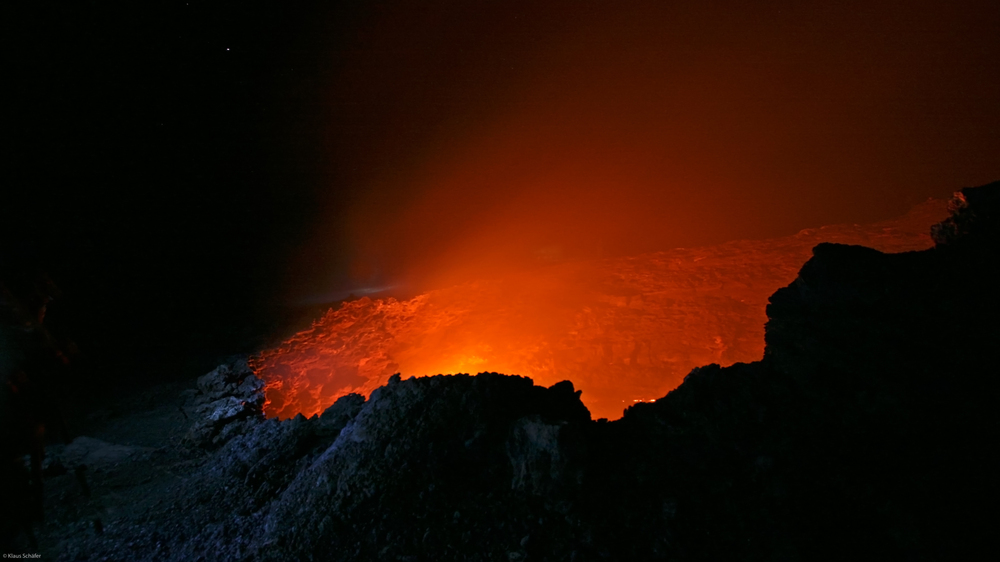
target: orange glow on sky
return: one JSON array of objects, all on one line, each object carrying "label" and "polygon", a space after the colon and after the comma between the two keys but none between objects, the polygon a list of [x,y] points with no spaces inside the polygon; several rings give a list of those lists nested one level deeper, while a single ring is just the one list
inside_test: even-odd
[{"label": "orange glow on sky", "polygon": [[308,116],[326,124],[317,146],[328,201],[319,207],[288,272],[291,299],[339,288],[406,285],[409,295],[550,262],[622,256],[736,240],[783,237],[815,225],[872,222],[900,214],[929,197],[947,197],[955,188],[995,180],[1000,150],[1000,73],[993,46],[1000,13],[985,3],[841,2],[822,5],[782,2],[511,2],[439,2],[387,5],[373,11],[332,54],[321,106]]},{"label": "orange glow on sky", "polygon": [[344,391],[370,392],[398,370],[405,376],[486,370],[529,375],[542,385],[572,379],[595,417],[619,418],[623,405],[663,396],[695,365],[757,360],[762,352],[766,297],[792,280],[817,242],[835,240],[895,251],[929,247],[928,227],[943,215],[857,228],[901,213],[923,200],[996,179],[1000,148],[1000,69],[995,55],[1000,13],[987,3],[869,2],[851,0],[826,4],[783,2],[445,2],[376,4],[333,44],[320,99],[300,119],[323,124],[313,154],[324,199],[318,206],[287,268],[287,301],[328,303],[386,286],[394,298],[358,299],[326,314],[313,328],[257,358],[259,371],[269,384],[269,415],[316,414]]}]

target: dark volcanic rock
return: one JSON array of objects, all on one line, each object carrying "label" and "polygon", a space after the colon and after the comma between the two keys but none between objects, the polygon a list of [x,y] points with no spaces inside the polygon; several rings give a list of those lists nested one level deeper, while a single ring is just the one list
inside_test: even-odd
[{"label": "dark volcanic rock", "polygon": [[262,409],[265,402],[264,383],[254,375],[245,358],[238,358],[218,367],[197,380],[198,393],[193,397],[193,408],[197,421],[188,431],[187,439],[195,445],[205,447],[217,447],[243,431],[250,421],[256,421],[263,417]]},{"label": "dark volcanic rock", "polygon": [[[657,402],[634,405],[619,422],[593,421],[569,382],[538,388],[530,379],[490,374],[393,379],[368,397],[345,396],[320,416],[283,421],[220,414],[228,442],[199,460],[193,474],[169,490],[170,507],[142,517],[123,517],[103,525],[103,534],[70,540],[64,557],[71,559],[204,560],[659,560],[970,559],[991,548],[995,517],[986,513],[997,501],[1000,378],[995,375],[995,350],[1000,349],[1000,304],[995,286],[1000,261],[994,210],[1000,184],[961,191],[952,221],[936,230],[936,249],[892,255],[857,246],[820,244],[794,283],[774,293],[769,307],[764,360],[725,368],[712,364],[692,371],[681,386]],[[229,366],[198,382],[205,405],[236,398],[248,379]]]},{"label": "dark volcanic rock", "polygon": [[572,494],[561,497],[554,484],[570,474],[568,467],[585,452],[568,435],[589,421],[589,415],[569,383],[546,389],[534,386],[530,379],[485,373],[478,376],[439,376],[401,381],[396,377],[373,394],[354,420],[347,425],[334,442],[316,461],[300,473],[271,509],[264,526],[263,548],[255,554],[264,560],[286,556],[337,560],[380,559],[425,559],[463,559],[475,553],[478,559],[500,559],[520,555],[522,538],[535,532],[561,538],[552,545],[554,560],[568,557],[570,538],[576,535],[571,506],[557,503],[561,500],[572,502]]},{"label": "dark volcanic rock", "polygon": [[582,434],[591,417],[569,382],[547,389],[533,385],[530,379],[491,374],[401,379],[395,377],[366,400],[357,395],[346,395],[320,416],[282,421],[248,419],[238,434],[209,456],[193,474],[168,492],[172,507],[140,518],[105,525],[103,534],[86,538],[69,552],[76,558],[113,559],[124,543],[128,545],[131,560],[313,559],[356,560],[522,559],[537,550],[537,559],[570,559],[573,545],[584,540],[579,511],[579,486],[586,455]]},{"label": "dark volcanic rock", "polygon": [[932,237],[938,245],[953,243],[965,240],[975,244],[995,244],[1000,236],[1000,181],[976,188],[966,188],[956,192],[949,204],[950,217],[932,228]]},{"label": "dark volcanic rock", "polygon": [[[1000,306],[995,285],[1000,257],[992,219],[1000,183],[960,192],[955,234],[931,250],[888,255],[864,247],[819,244],[793,284],[774,293],[769,308],[764,361],[725,368],[710,366],[694,370],[681,386],[659,402],[632,407],[620,423],[609,424],[593,448],[607,451],[598,458],[612,459],[598,468],[612,484],[605,495],[607,550],[636,557],[771,559],[857,558],[922,560],[963,558],[988,548],[985,538],[995,517],[985,516],[982,508],[1000,497],[994,475],[1000,463],[992,444],[1000,438],[1000,413],[995,406],[1000,390],[992,351],[1000,347]],[[647,502],[644,510],[614,499],[624,496]]]}]

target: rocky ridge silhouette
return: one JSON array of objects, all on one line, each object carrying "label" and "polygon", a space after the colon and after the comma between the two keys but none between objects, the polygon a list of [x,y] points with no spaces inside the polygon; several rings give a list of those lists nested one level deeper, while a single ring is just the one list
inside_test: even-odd
[{"label": "rocky ridge silhouette", "polygon": [[[996,221],[1000,182],[956,193],[950,219],[934,228],[935,248],[890,255],[859,246],[819,244],[793,283],[773,294],[767,309],[765,358],[757,363],[699,367],[662,400],[632,406],[618,422],[593,421],[569,381],[543,389],[525,378],[490,373],[391,380],[365,400],[356,394],[341,398],[321,416],[280,421],[260,416],[256,382],[239,362],[214,371],[221,381],[201,380],[182,409],[200,413],[177,450],[144,453],[148,463],[166,455],[190,468],[185,478],[164,479],[154,495],[160,503],[125,513],[95,533],[84,526],[66,530],[56,554],[66,560],[659,560],[971,559],[990,548],[994,517],[985,515],[998,498],[996,442],[1000,436],[995,350],[1000,348],[1000,306],[995,285],[1000,259]],[[244,395],[237,415],[204,404],[230,405],[225,389]]]}]

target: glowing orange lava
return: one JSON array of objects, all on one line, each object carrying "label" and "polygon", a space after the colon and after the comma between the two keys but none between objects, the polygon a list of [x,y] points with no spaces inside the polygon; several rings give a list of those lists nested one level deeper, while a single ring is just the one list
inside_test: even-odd
[{"label": "glowing orange lava", "polygon": [[891,253],[932,247],[928,227],[946,216],[943,202],[929,201],[899,219],[865,226],[841,225],[806,230],[789,237],[755,241],[737,241],[710,247],[671,250],[632,257],[566,263],[428,292],[408,300],[362,298],[330,310],[310,328],[252,359],[254,370],[266,382],[266,415],[281,418],[320,413],[339,397],[352,391],[366,396],[395,373],[410,375],[488,371],[525,375],[546,386],[568,379],[583,392],[582,398],[594,417],[619,418],[624,408],[639,401],[652,401],[676,387],[693,367],[714,363],[725,365],[759,360],[763,352],[765,309],[769,295],[792,280],[819,242],[861,244]]}]

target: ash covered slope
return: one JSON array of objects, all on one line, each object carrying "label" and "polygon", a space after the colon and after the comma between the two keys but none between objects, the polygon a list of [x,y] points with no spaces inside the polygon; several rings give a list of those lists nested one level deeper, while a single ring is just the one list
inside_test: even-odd
[{"label": "ash covered slope", "polygon": [[167,491],[174,507],[108,522],[101,537],[75,537],[64,551],[65,559],[117,559],[126,551],[132,559],[497,560],[674,560],[963,559],[986,549],[993,523],[979,507],[996,505],[1000,413],[995,407],[1000,387],[991,361],[1000,342],[996,321],[1000,308],[994,283],[1000,261],[996,217],[1000,183],[962,191],[953,205],[953,219],[936,229],[936,248],[892,256],[857,246],[820,244],[793,284],[775,293],[768,308],[767,347],[763,361],[726,367],[711,365],[694,370],[680,387],[655,403],[635,405],[617,422],[593,422],[568,382],[544,390],[525,378],[490,375],[394,379],[363,403],[356,395],[340,399],[324,417],[284,421],[247,419],[216,452],[205,458],[196,474]]}]

